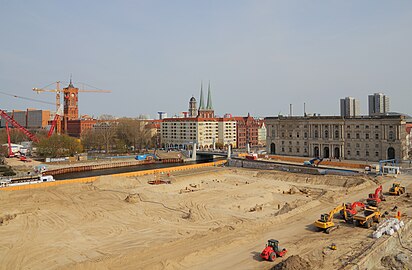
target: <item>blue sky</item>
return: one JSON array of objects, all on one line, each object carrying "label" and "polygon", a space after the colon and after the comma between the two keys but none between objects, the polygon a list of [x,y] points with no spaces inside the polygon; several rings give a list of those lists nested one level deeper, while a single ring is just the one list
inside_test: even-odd
[{"label": "blue sky", "polygon": [[[287,114],[291,102],[294,106],[294,114],[302,114],[304,101],[308,112],[315,112],[324,115],[339,115],[339,98],[351,95],[360,100],[363,114],[367,112],[367,95],[382,91],[390,97],[391,110],[411,114],[412,82],[412,1],[172,1],[0,1],[0,91],[22,96],[54,102],[54,95],[50,93],[34,94],[31,88],[44,86],[58,80],[68,81],[72,72],[74,82],[85,82],[100,88],[113,90],[110,94],[81,93],[79,98],[80,114],[127,116],[149,114],[154,118],[157,111],[165,111],[172,115],[188,109],[189,98],[193,95],[199,100],[200,82],[211,82],[214,108],[217,114],[231,113],[236,115],[273,116],[279,113]],[[0,95],[0,109],[24,109],[28,107],[55,109],[52,105],[37,103]]]}]

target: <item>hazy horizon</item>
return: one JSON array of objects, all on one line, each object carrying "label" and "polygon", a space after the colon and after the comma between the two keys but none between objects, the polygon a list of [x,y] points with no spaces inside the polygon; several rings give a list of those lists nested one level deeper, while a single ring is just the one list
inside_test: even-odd
[{"label": "hazy horizon", "polygon": [[199,103],[200,85],[202,80],[205,96],[210,79],[213,103],[216,114],[264,116],[288,115],[290,103],[295,115],[302,115],[304,101],[307,113],[318,113],[322,115],[339,115],[339,100],[349,95],[360,100],[361,114],[367,114],[367,99],[369,94],[381,92],[390,97],[390,111],[412,114],[410,103],[412,78],[409,73],[412,61],[411,45],[412,41],[412,1],[346,1],[338,2],[316,1],[110,1],[72,1],[68,2],[32,1],[24,3],[19,1],[0,1],[0,31],[2,38],[0,45],[0,92],[46,101],[53,104],[36,103],[0,94],[0,108],[6,110],[33,108],[54,110],[55,93],[33,93],[32,87],[42,87],[59,80],[68,82],[72,73],[75,86],[82,86],[77,82],[84,82],[102,89],[112,90],[111,94],[79,93],[79,113],[97,116],[104,114],[133,117],[146,113],[155,119],[158,111],[165,111],[170,116],[188,110],[188,103],[193,94]]}]

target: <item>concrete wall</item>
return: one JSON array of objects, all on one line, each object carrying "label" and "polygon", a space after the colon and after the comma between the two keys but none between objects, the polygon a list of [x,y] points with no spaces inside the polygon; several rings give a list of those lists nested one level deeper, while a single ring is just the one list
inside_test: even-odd
[{"label": "concrete wall", "polygon": [[323,175],[327,174],[332,175],[346,175],[350,174],[352,175],[358,172],[353,171],[336,169],[322,168],[306,166],[300,166],[285,164],[271,162],[261,161],[252,161],[240,159],[229,159],[229,167],[238,167],[254,169],[274,170],[291,172],[296,173],[301,173],[319,175]]},{"label": "concrete wall", "polygon": [[240,159],[230,159],[229,162],[229,167],[238,167],[254,169],[275,170],[292,172],[299,173],[318,174],[322,174],[319,170],[318,168],[308,167],[302,167],[290,165],[273,163],[271,162],[262,162],[252,161]]}]

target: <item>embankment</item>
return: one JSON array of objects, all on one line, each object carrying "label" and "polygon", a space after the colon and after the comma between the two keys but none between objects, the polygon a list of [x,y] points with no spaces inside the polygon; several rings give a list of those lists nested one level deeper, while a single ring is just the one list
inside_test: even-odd
[{"label": "embankment", "polygon": [[401,238],[405,238],[411,234],[412,224],[412,220],[409,220],[398,232],[388,237],[386,236],[376,240],[372,246],[368,249],[363,252],[360,256],[351,260],[348,265],[340,269],[349,270],[368,269],[372,269],[377,266],[381,262],[381,258],[386,255],[391,253],[392,250],[401,245]]}]

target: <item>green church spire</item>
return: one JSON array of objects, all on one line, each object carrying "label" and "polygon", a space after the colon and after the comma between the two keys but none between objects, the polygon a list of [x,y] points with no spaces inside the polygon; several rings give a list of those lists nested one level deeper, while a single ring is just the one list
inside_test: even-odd
[{"label": "green church spire", "polygon": [[205,109],[204,101],[203,92],[203,84],[201,81],[201,86],[200,97],[199,110],[204,109]]},{"label": "green church spire", "polygon": [[210,86],[210,82],[209,80],[208,89],[208,94],[207,105],[206,109],[211,110],[213,110],[212,101]]}]

